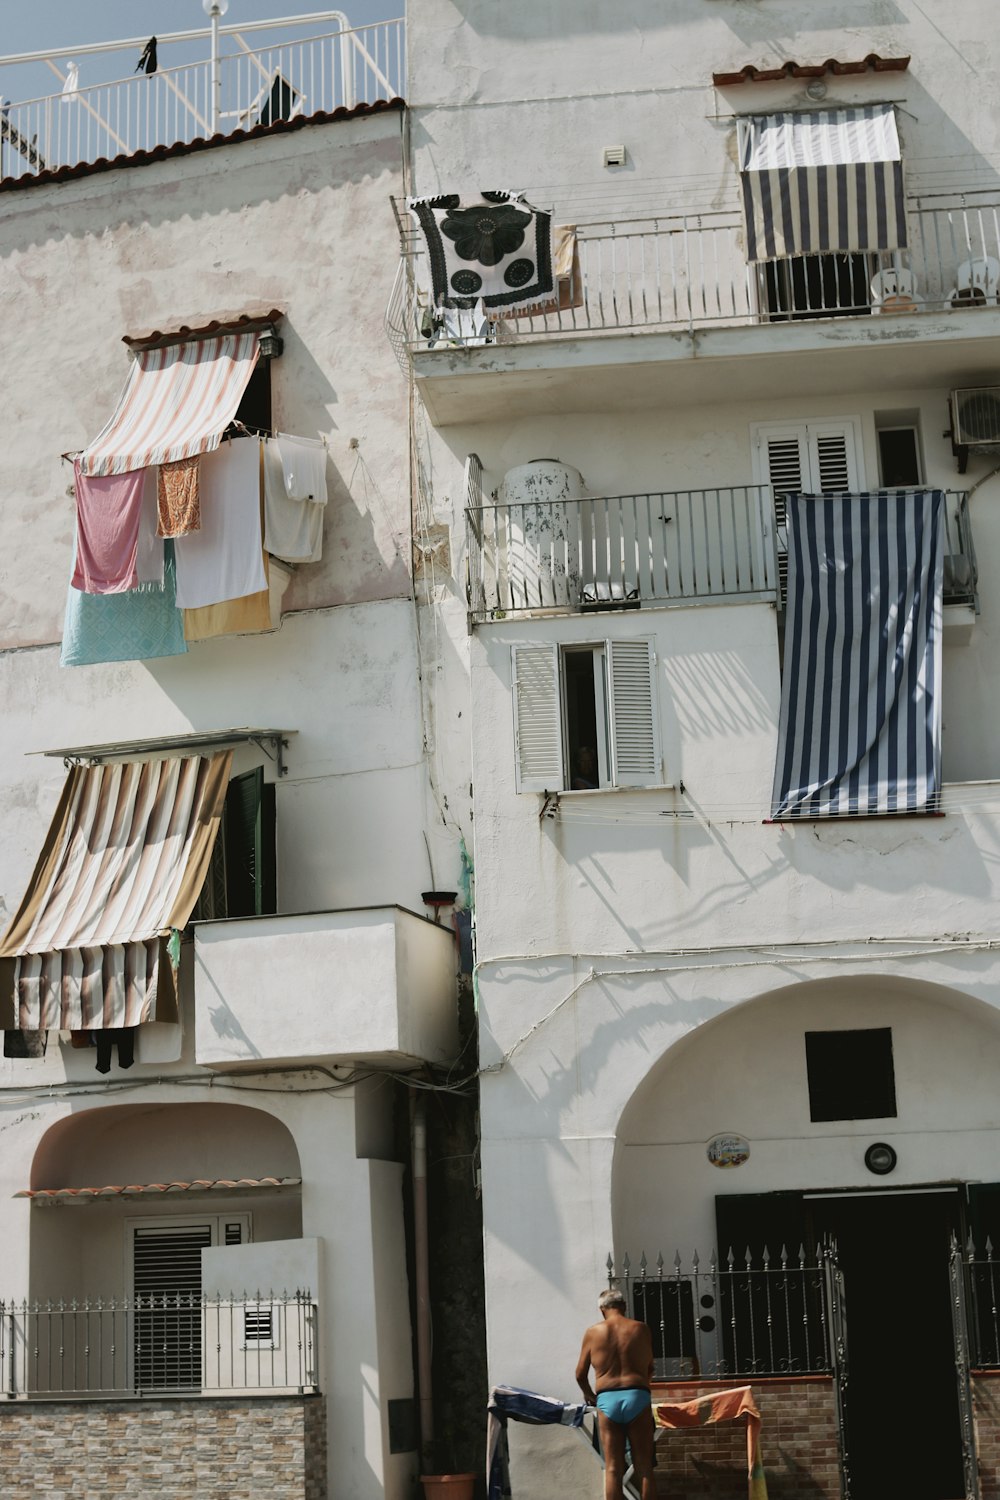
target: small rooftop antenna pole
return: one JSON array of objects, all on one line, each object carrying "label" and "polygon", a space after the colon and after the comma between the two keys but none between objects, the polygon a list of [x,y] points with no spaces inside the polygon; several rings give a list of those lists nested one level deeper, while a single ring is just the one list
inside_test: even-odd
[{"label": "small rooftop antenna pole", "polygon": [[211,106],[210,113],[212,134],[218,133],[221,111],[221,75],[219,45],[219,18],[228,11],[229,0],[202,0],[203,9],[210,18],[212,30],[211,41]]}]

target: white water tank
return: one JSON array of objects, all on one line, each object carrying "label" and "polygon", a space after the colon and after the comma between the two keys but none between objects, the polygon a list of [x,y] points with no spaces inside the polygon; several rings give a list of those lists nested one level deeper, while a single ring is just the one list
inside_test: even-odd
[{"label": "white water tank", "polygon": [[579,603],[583,544],[581,506],[587,490],[578,470],[555,459],[536,459],[507,471],[496,496],[506,524],[507,546],[505,587],[515,609],[576,608]]}]

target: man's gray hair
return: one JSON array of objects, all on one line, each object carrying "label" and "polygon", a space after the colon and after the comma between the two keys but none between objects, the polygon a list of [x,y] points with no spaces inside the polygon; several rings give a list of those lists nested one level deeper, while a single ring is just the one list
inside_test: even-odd
[{"label": "man's gray hair", "polygon": [[622,1291],[616,1288],[610,1288],[602,1292],[599,1299],[599,1309],[603,1311],[610,1308],[616,1308],[624,1312],[627,1306],[626,1299]]}]

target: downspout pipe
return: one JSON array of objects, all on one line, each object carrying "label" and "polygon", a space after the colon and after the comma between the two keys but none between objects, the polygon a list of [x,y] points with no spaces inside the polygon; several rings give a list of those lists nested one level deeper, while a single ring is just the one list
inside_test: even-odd
[{"label": "downspout pipe", "polygon": [[429,1280],[428,1218],[427,1209],[427,1141],[426,1102],[417,1091],[411,1091],[411,1106],[414,1246],[416,1313],[417,1377],[419,1400],[420,1443],[423,1474],[430,1473],[434,1435],[434,1416],[431,1374],[431,1314]]}]

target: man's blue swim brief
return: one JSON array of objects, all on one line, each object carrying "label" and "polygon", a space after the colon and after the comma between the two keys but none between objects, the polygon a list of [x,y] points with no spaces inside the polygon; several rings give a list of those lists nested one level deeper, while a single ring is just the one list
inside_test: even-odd
[{"label": "man's blue swim brief", "polygon": [[644,1388],[628,1388],[602,1392],[597,1395],[597,1409],[619,1425],[627,1426],[651,1406],[651,1395],[649,1390]]}]

